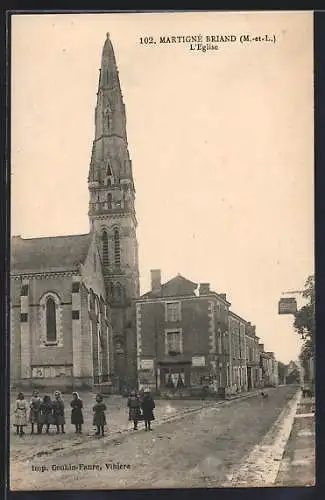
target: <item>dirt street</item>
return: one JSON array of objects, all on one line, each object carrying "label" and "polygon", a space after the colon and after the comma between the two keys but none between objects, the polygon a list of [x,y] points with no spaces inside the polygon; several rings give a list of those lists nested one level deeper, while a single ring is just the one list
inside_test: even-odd
[{"label": "dirt street", "polygon": [[[281,387],[269,391],[269,399],[254,397],[203,409],[198,413],[192,413],[177,421],[159,424],[159,418],[154,423],[153,432],[145,432],[141,423],[139,430],[122,434],[118,437],[99,439],[94,437],[84,436],[64,450],[60,449],[60,441],[55,442],[56,450],[52,445],[40,456],[25,455],[19,459],[18,448],[20,444],[15,443],[15,456],[11,464],[11,489],[33,490],[58,489],[101,489],[191,487],[215,487],[222,486],[231,472],[263,437],[274,423],[288,401],[296,391],[291,387]],[[33,437],[27,436],[21,439],[32,441]],[[53,436],[63,442],[65,437]]]}]

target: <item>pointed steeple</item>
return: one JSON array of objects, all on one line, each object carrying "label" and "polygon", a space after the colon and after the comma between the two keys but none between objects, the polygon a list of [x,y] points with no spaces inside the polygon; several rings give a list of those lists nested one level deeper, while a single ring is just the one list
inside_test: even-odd
[{"label": "pointed steeple", "polygon": [[133,370],[130,364],[129,348],[135,341],[129,341],[133,334],[130,327],[132,315],[131,300],[139,295],[138,245],[136,235],[135,192],[132,173],[132,165],[129,154],[127,140],[125,111],[114,51],[109,35],[107,34],[102,53],[95,114],[95,130],[88,181],[89,193],[89,218],[91,231],[95,233],[97,243],[101,256],[102,268],[107,300],[114,311],[112,318],[113,341],[112,346],[114,373],[125,380],[126,374]]},{"label": "pointed steeple", "polygon": [[132,171],[132,164],[129,154],[127,141],[125,107],[123,101],[114,50],[108,33],[103,47],[95,113],[95,137],[93,143],[88,181],[90,193],[90,210],[89,214],[92,220],[100,215],[122,209],[134,213],[134,196],[135,192]]},{"label": "pointed steeple", "polygon": [[95,137],[93,145],[91,161],[89,173],[89,182],[100,182],[100,179],[107,177],[107,173],[108,164],[112,176],[116,179],[128,178],[133,186],[131,159],[130,161],[127,145],[126,117],[116,61],[113,46],[108,33],[107,34],[102,51],[100,72],[95,113]]},{"label": "pointed steeple", "polygon": [[111,42],[109,33],[107,33],[105,42],[103,48],[102,53],[101,64],[99,85],[99,89],[112,89],[117,87],[120,92],[122,98],[119,79],[117,66],[113,47]]}]

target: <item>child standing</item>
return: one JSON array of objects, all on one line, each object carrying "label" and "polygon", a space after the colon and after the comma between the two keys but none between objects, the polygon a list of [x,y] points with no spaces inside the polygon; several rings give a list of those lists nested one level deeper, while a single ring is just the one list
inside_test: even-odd
[{"label": "child standing", "polygon": [[73,392],[72,397],[73,395],[73,398],[70,404],[71,408],[72,408],[71,415],[71,423],[75,425],[76,431],[74,432],[81,434],[82,432],[82,425],[84,422],[82,408],[83,410],[83,402],[79,397],[78,393],[77,392]]},{"label": "child standing", "polygon": [[103,397],[101,394],[97,394],[96,399],[96,403],[93,407],[94,416],[93,417],[93,423],[97,428],[95,435],[100,435],[104,436],[104,427],[106,424],[106,415],[105,417],[106,406],[103,402]]},{"label": "child standing", "polygon": [[60,433],[60,426],[61,428],[61,433],[65,433],[64,428],[65,420],[64,403],[62,399],[61,392],[59,391],[55,391],[55,398],[53,402],[53,412],[54,422],[57,428],[57,433]]},{"label": "child standing", "polygon": [[30,403],[30,408],[29,421],[31,424],[31,434],[34,434],[34,425],[38,426],[40,421],[40,413],[41,399],[38,390],[34,390],[33,393]]},{"label": "child standing", "polygon": [[53,409],[52,402],[50,396],[46,395],[45,395],[42,402],[41,401],[40,410],[40,417],[38,427],[38,433],[40,434],[42,433],[43,425],[46,425],[46,432],[48,435],[50,426],[53,422]]},{"label": "child standing", "polygon": [[23,428],[28,425],[27,424],[27,403],[24,397],[24,393],[19,393],[16,401],[14,415],[14,426],[16,426],[16,429],[17,435],[23,436],[25,434]]},{"label": "child standing", "polygon": [[151,425],[151,421],[155,419],[153,412],[153,411],[155,407],[155,403],[151,394],[149,390],[145,390],[141,406],[142,406],[143,417],[145,424],[145,430],[147,431],[151,431],[152,430]]},{"label": "child standing", "polygon": [[139,398],[137,395],[136,391],[132,391],[128,399],[127,405],[129,409],[129,421],[133,421],[134,426],[134,430],[137,430],[138,422],[141,418],[141,403]]}]

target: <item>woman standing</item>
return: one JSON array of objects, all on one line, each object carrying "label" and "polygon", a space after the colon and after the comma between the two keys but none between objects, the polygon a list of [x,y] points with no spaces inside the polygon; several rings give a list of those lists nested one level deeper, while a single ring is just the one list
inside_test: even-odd
[{"label": "woman standing", "polygon": [[147,431],[151,431],[152,430],[151,425],[151,421],[155,419],[153,412],[153,411],[155,407],[155,403],[151,394],[149,390],[145,390],[141,406],[142,407],[143,417],[145,424],[145,430]]},{"label": "woman standing", "polygon": [[46,395],[45,395],[42,402],[41,401],[40,410],[40,417],[38,427],[38,433],[40,434],[42,433],[43,425],[46,425],[46,432],[48,435],[49,431],[50,425],[53,424],[54,419],[53,418],[53,409],[52,402],[50,396]]},{"label": "woman standing", "polygon": [[23,393],[20,392],[17,397],[14,414],[14,426],[16,426],[16,429],[17,435],[23,436],[25,434],[23,428],[28,425],[27,424],[27,408],[28,406]]},{"label": "woman standing", "polygon": [[141,403],[139,398],[137,395],[136,391],[132,391],[128,399],[127,406],[129,409],[129,421],[133,421],[134,426],[134,430],[137,430],[138,421],[141,419]]},{"label": "woman standing", "polygon": [[33,393],[30,403],[30,408],[29,421],[31,424],[31,434],[34,434],[34,425],[38,426],[39,425],[40,417],[40,413],[41,399],[38,390],[34,390]]},{"label": "woman standing", "polygon": [[103,397],[101,394],[97,394],[96,399],[96,403],[93,407],[94,416],[93,417],[93,423],[97,428],[95,435],[100,435],[104,436],[104,427],[106,424],[106,415],[105,417],[106,406],[103,402]]},{"label": "woman standing", "polygon": [[57,433],[60,433],[60,426],[61,428],[61,433],[65,433],[64,429],[65,419],[64,404],[60,391],[55,391],[55,399],[53,402],[53,410],[54,424],[56,425],[57,429]]},{"label": "woman standing", "polygon": [[72,397],[73,395],[73,398],[70,404],[70,405],[72,409],[71,414],[71,423],[75,425],[76,431],[74,432],[81,434],[82,432],[82,425],[84,422],[82,408],[83,410],[83,403],[79,396],[77,392],[73,392]]}]

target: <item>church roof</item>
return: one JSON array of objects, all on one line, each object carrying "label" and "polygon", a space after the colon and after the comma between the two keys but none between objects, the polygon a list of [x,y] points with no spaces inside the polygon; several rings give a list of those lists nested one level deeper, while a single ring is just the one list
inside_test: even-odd
[{"label": "church roof", "polygon": [[62,236],[48,237],[24,239],[19,236],[13,236],[11,242],[11,272],[15,273],[32,272],[44,272],[77,269],[79,264],[83,263],[88,253],[90,243],[93,234],[89,234]]},{"label": "church roof", "polygon": [[198,284],[191,281],[179,274],[167,282],[161,285],[160,291],[150,291],[142,296],[141,298],[153,298],[158,296],[160,297],[183,296],[195,296],[194,292],[197,288]]}]

